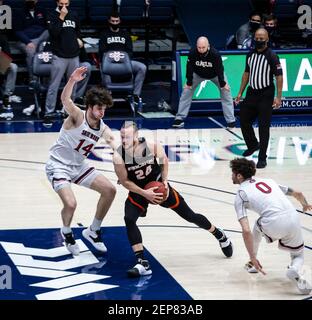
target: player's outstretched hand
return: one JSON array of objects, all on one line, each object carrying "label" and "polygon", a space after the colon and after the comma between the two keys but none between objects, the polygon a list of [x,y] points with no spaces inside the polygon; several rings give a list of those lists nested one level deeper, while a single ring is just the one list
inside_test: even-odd
[{"label": "player's outstretched hand", "polygon": [[256,270],[260,272],[264,275],[265,275],[267,274],[263,271],[262,266],[258,260],[254,258],[252,259],[251,260],[251,261],[253,265],[256,269]]},{"label": "player's outstretched hand", "polygon": [[309,211],[311,211],[312,209],[312,205],[308,204],[303,206],[303,210],[304,212]]},{"label": "player's outstretched hand", "polygon": [[76,82],[78,82],[84,79],[86,75],[87,69],[86,67],[80,67],[75,69],[71,76],[71,79],[75,81]]}]

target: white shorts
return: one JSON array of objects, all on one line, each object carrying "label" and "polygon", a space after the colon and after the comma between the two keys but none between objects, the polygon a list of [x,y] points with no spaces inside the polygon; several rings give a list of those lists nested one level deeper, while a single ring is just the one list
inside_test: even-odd
[{"label": "white shorts", "polygon": [[269,243],[277,240],[279,241],[278,245],[280,249],[289,251],[294,252],[298,252],[304,250],[304,244],[300,222],[298,213],[295,211],[288,214],[279,216],[275,218],[269,219],[271,218],[260,217],[256,222],[255,226],[263,235]]},{"label": "white shorts", "polygon": [[70,183],[74,183],[85,187],[90,188],[91,184],[100,173],[93,167],[90,167],[87,162],[83,162],[80,166],[66,165],[54,159],[50,158],[46,164],[45,171],[46,169],[46,174],[54,190],[57,192],[62,188],[70,186]]}]

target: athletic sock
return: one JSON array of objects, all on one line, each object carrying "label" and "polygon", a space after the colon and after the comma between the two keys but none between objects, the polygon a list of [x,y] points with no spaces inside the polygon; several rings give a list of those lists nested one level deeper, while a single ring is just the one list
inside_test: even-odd
[{"label": "athletic sock", "polygon": [[91,230],[94,231],[100,230],[103,219],[100,220],[96,218],[94,218],[92,223],[90,227]]},{"label": "athletic sock", "polygon": [[70,227],[67,227],[63,226],[62,229],[61,228],[63,234],[65,235],[66,234],[70,234],[72,231]]},{"label": "athletic sock", "polygon": [[139,259],[144,260],[144,251],[142,250],[138,251],[136,251],[135,254],[136,257],[139,262]]}]

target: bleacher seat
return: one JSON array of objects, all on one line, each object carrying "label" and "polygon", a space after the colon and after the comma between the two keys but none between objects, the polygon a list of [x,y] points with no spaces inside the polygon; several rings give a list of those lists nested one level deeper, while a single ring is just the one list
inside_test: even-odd
[{"label": "bleacher seat", "polygon": [[127,52],[119,51],[109,51],[103,55],[102,62],[101,70],[103,82],[103,86],[112,92],[113,96],[116,94],[124,98],[126,95],[126,99],[129,103],[132,110],[134,117],[135,115],[135,111],[133,99],[134,79],[131,61],[129,56]]},{"label": "bleacher seat", "polygon": [[173,23],[175,16],[175,8],[174,1],[172,0],[153,0],[151,3],[149,11],[149,15],[151,24],[164,24],[164,25],[168,24]]},{"label": "bleacher seat", "polygon": [[142,21],[144,10],[144,1],[140,0],[126,0],[128,1],[123,1],[121,2],[120,13],[121,18],[124,24],[138,24],[142,23]]},{"label": "bleacher seat", "polygon": [[88,0],[87,7],[88,5],[90,22],[92,24],[97,24],[101,23],[106,22],[108,18],[112,11],[113,0]]},{"label": "bleacher seat", "polygon": [[286,43],[291,43],[295,44],[301,41],[301,30],[298,29],[297,22],[299,16],[297,12],[298,8],[302,2],[302,0],[275,0],[273,4],[273,14],[277,17],[280,35],[282,40]]}]

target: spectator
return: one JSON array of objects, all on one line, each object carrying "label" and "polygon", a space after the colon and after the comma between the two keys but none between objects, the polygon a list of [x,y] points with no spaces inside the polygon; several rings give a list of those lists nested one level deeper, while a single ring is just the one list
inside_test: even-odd
[{"label": "spectator", "polygon": [[268,46],[274,49],[275,48],[279,48],[280,46],[280,36],[277,29],[277,18],[272,14],[264,16],[264,26],[268,33],[269,37],[269,41]]},{"label": "spectator", "polygon": [[172,126],[176,128],[180,128],[184,127],[184,120],[187,116],[191,105],[193,95],[197,87],[202,81],[211,80],[218,88],[220,92],[223,112],[228,127],[231,128],[235,127],[235,121],[233,101],[230,91],[230,87],[227,83],[227,79],[224,73],[224,69],[221,56],[217,50],[210,46],[208,39],[205,37],[199,37],[197,41],[197,47],[190,51],[187,63],[186,77],[187,81],[180,98],[178,109],[174,122]]},{"label": "spectator", "polygon": [[85,67],[86,69],[85,78],[77,83],[75,104],[79,105],[83,105],[84,103],[84,99],[83,98],[85,94],[87,87],[91,74],[92,67],[89,61],[87,53],[84,47],[84,46],[83,42],[79,39],[79,45],[80,49],[79,58],[79,67]]},{"label": "spectator", "polygon": [[253,38],[256,30],[261,27],[262,18],[261,14],[256,12],[252,12],[249,17],[249,21],[243,25],[237,30],[236,34],[236,38],[237,48],[240,49],[248,49],[252,48],[253,42]]},{"label": "spectator", "polygon": [[[3,105],[0,115],[0,119],[11,120],[14,116],[13,111],[11,107],[11,102],[21,102],[19,97],[13,95],[15,88],[17,72],[17,65],[14,63],[10,63],[8,68],[4,74],[4,80],[3,91],[1,87],[1,93],[2,97]],[[11,54],[8,40],[6,36],[2,32],[0,35],[0,51],[9,56]]]},{"label": "spectator", "polygon": [[16,15],[14,15],[14,25],[15,33],[19,41],[18,45],[21,50],[26,54],[26,61],[29,74],[29,79],[31,84],[33,82],[32,65],[32,61],[37,47],[39,43],[48,39],[49,35],[47,30],[46,19],[46,13],[44,9],[39,6],[38,0],[25,0],[24,8],[21,11],[17,11]]},{"label": "spectator", "polygon": [[[104,53],[111,50],[120,51],[124,51],[128,53],[131,59],[133,52],[133,48],[132,41],[130,35],[127,31],[120,29],[121,20],[118,12],[113,12],[108,19],[109,27],[107,30],[103,31],[100,37],[99,46],[99,53],[101,61]],[[131,60],[132,67],[134,76],[134,99],[137,104],[141,95],[142,87],[144,82],[146,71],[146,66],[142,63],[137,61]]]},{"label": "spectator", "polygon": [[[80,50],[78,41],[80,40],[80,28],[78,15],[69,8],[70,2],[69,0],[57,0],[57,7],[48,17],[48,28],[50,36],[51,48],[53,55],[51,77],[50,83],[47,94],[45,108],[45,123],[50,122],[49,118],[53,115],[56,105],[58,90],[62,79],[65,73],[66,73],[68,79],[75,69],[79,67],[79,54]],[[75,95],[75,90],[73,90],[73,100]]]}]

